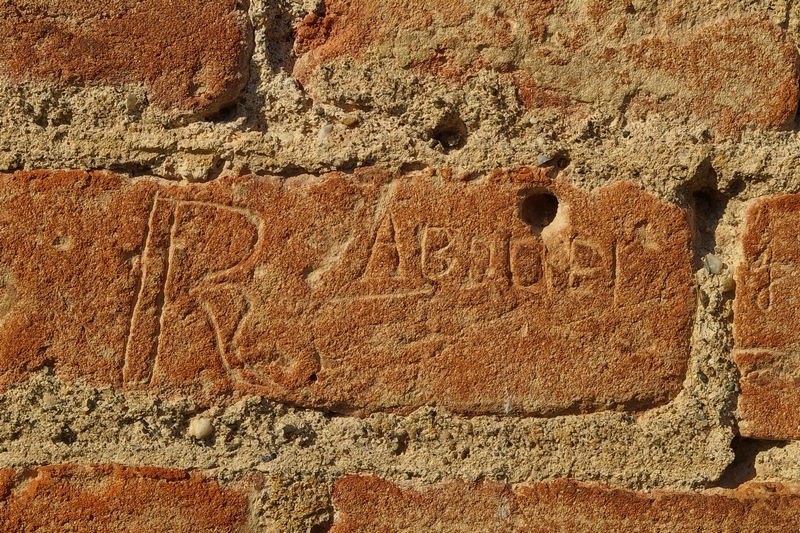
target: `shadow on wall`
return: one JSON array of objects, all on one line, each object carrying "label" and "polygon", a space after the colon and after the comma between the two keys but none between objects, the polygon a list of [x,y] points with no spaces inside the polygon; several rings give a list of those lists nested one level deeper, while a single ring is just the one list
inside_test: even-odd
[{"label": "shadow on wall", "polygon": [[757,473],[755,465],[757,457],[759,453],[774,448],[783,448],[789,441],[770,441],[744,438],[737,436],[732,441],[731,446],[735,455],[734,460],[725,470],[717,483],[717,487],[734,489],[755,478]]}]

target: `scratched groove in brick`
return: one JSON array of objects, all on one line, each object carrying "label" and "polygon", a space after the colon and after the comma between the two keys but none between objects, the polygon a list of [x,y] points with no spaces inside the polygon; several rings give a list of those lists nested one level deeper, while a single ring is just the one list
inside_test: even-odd
[{"label": "scratched groove in brick", "polygon": [[796,408],[800,393],[800,337],[796,326],[800,318],[800,244],[797,239],[797,225],[800,220],[800,195],[785,195],[774,198],[754,200],[747,211],[741,242],[743,257],[737,271],[737,293],[735,315],[736,362],[742,374],[741,386],[742,392],[739,402],[740,428],[743,435],[776,439],[800,438],[800,417]]},{"label": "scratched groove in brick", "polygon": [[159,0],[100,2],[81,0],[42,1],[12,0],[0,6],[0,31],[4,36],[0,43],[0,72],[15,81],[48,81],[69,86],[91,84],[141,82],[148,84],[150,100],[165,109],[177,109],[206,115],[233,101],[244,86],[252,47],[251,29],[242,12],[238,11],[234,0],[182,0],[166,3]]},{"label": "scratched groove in brick", "polygon": [[679,392],[686,367],[694,302],[688,227],[684,212],[622,182],[590,194],[548,177],[548,171],[523,168],[511,173],[496,172],[481,180],[464,183],[447,171],[400,176],[376,170],[289,179],[246,177],[187,187],[144,180],[126,181],[110,173],[57,172],[18,173],[1,177],[4,197],[0,211],[0,261],[4,283],[0,367],[5,387],[47,363],[67,379],[87,378],[120,386],[190,394],[208,403],[229,390],[257,393],[276,400],[346,412],[407,411],[432,401],[453,412],[541,415],[609,409],[642,409],[668,401]]},{"label": "scratched groove in brick", "polygon": [[664,532],[782,532],[800,528],[800,497],[793,488],[775,484],[749,484],[734,490],[684,493],[660,491],[646,494],[565,480],[511,487],[493,482],[468,483],[459,481],[422,488],[403,488],[375,477],[349,476],[337,482],[332,497],[337,516],[330,533],[370,531],[376,533],[415,531],[455,532],[460,531],[542,533],[556,531],[604,532],[617,531],[645,533]]}]

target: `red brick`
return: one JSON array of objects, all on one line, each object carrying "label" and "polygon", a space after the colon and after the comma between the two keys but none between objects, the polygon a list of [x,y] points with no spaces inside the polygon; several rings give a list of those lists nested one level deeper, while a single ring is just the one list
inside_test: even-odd
[{"label": "red brick", "polygon": [[[735,136],[746,128],[783,128],[793,123],[798,99],[798,68],[796,47],[787,33],[771,23],[766,16],[752,15],[722,19],[686,30],[679,19],[651,20],[649,14],[637,12],[629,2],[591,2],[585,10],[565,2],[542,0],[492,7],[468,0],[441,2],[426,0],[377,2],[373,0],[334,0],[327,2],[325,16],[309,15],[297,31],[295,75],[313,89],[313,69],[342,57],[361,59],[389,54],[384,62],[400,56],[399,65],[421,73],[462,82],[482,69],[493,69],[516,84],[520,99],[526,106],[568,110],[588,109],[584,103],[603,105],[641,117],[657,112],[701,122],[719,137]],[[628,24],[648,28],[639,38],[625,37]],[[666,24],[666,31],[655,31]]]},{"label": "red brick", "polygon": [[[549,170],[521,169],[464,183],[447,171],[398,175],[372,170],[287,179],[246,177],[185,186],[145,180],[128,180],[103,172],[20,173],[0,176],[0,273],[5,285],[0,326],[0,384],[8,385],[47,363],[62,377],[191,394],[205,402],[235,388],[279,400],[345,412],[409,411],[430,401],[459,413],[506,413],[548,415],[610,409],[642,409],[671,400],[680,390],[687,362],[694,300],[689,228],[683,211],[623,182],[588,193],[548,177]],[[541,230],[542,217],[554,216],[557,196],[557,218]]]},{"label": "red brick", "polygon": [[[682,115],[699,120],[720,136],[735,136],[744,128],[782,129],[793,124],[798,102],[798,61],[795,45],[788,34],[771,24],[765,17],[750,16],[730,19],[699,27],[689,32],[666,39],[660,38],[645,39],[634,45],[623,47],[620,51],[629,67],[619,75],[643,82],[643,87],[631,104],[643,114],[653,111]],[[658,95],[665,82],[676,85],[675,93],[665,99]]]},{"label": "red brick", "polygon": [[797,327],[800,316],[800,242],[797,238],[797,228],[800,221],[800,195],[786,195],[780,197],[753,201],[747,212],[742,237],[742,262],[736,267],[737,291],[734,310],[735,360],[741,372],[741,394],[738,405],[741,434],[748,436],[775,439],[800,438],[800,414],[795,407],[800,399],[800,332]]},{"label": "red brick", "polygon": [[147,84],[151,101],[163,108],[208,114],[233,101],[245,85],[252,42],[251,29],[244,13],[237,9],[235,0],[177,0],[166,2],[159,0],[117,0],[111,1],[73,0],[51,1],[9,0],[0,4],[0,71],[15,81],[53,81],[60,85],[113,84],[140,82]]},{"label": "red brick", "polygon": [[199,475],[176,470],[149,467],[56,465],[35,468],[18,473],[9,469],[0,472],[0,530],[12,532],[52,532],[75,531],[86,533],[128,532],[132,533],[159,532],[191,533],[202,532],[243,532],[251,530],[247,527],[248,503],[246,495],[238,491],[223,488]]},{"label": "red brick", "polygon": [[463,532],[506,532],[549,533],[553,531],[586,532],[674,533],[679,532],[758,532],[762,533],[796,531],[800,526],[800,497],[794,488],[773,484],[749,484],[738,489],[687,493],[662,491],[647,494],[563,480],[510,487],[503,484],[488,482],[468,483],[460,481],[420,489],[399,487],[387,481],[372,477],[349,476],[336,483],[332,497],[337,516],[330,533],[362,532],[381,533],[412,531]]}]

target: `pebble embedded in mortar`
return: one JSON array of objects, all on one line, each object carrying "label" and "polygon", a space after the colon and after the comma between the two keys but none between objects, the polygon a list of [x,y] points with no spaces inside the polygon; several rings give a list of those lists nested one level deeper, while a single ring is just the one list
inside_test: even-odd
[{"label": "pebble embedded in mortar", "polygon": [[214,428],[210,420],[200,417],[191,420],[188,429],[188,435],[196,439],[201,440],[213,434]]},{"label": "pebble embedded in mortar", "polygon": [[724,265],[723,261],[713,254],[709,253],[703,259],[703,263],[707,271],[711,274],[718,274],[721,272]]}]

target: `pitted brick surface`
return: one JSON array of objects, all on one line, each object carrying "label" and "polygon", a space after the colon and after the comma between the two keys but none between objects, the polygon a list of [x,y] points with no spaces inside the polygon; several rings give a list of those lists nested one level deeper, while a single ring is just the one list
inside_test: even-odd
[{"label": "pitted brick surface", "polygon": [[800,333],[798,129],[800,0],[96,0],[3,0],[0,8],[0,531],[246,531],[298,533],[329,531],[795,531],[800,473]]},{"label": "pitted brick surface", "polygon": [[381,2],[370,0],[337,0],[327,3],[325,15],[309,14],[297,32],[295,74],[312,87],[321,81],[312,75],[318,65],[333,65],[340,58],[371,59],[391,62],[417,73],[465,82],[481,70],[492,70],[513,81],[524,104],[534,108],[554,108],[586,115],[590,104],[640,117],[655,112],[702,122],[718,137],[736,136],[746,128],[785,128],[794,120],[798,93],[797,51],[788,35],[762,15],[747,15],[713,20],[687,30],[680,16],[666,9],[642,14],[629,2],[593,2],[583,3],[543,0],[516,5],[464,0],[443,3],[425,0]]},{"label": "pitted brick surface", "polygon": [[248,502],[245,494],[229,489],[225,489],[199,475],[177,470],[150,467],[54,465],[34,468],[19,472],[9,469],[0,472],[0,525],[3,531],[28,532],[49,532],[78,531],[85,533],[169,531],[174,532],[208,532],[247,533]]},{"label": "pitted brick surface", "polygon": [[343,533],[367,531],[378,533],[421,531],[456,532],[465,531],[542,533],[556,531],[606,532],[619,531],[643,533],[668,532],[782,532],[800,527],[798,513],[800,498],[791,488],[775,484],[752,484],[730,491],[682,493],[676,492],[658,492],[646,494],[565,480],[511,487],[493,482],[464,483],[460,481],[421,489],[403,488],[378,478],[350,476],[336,483],[332,498],[338,515],[330,533]]},{"label": "pitted brick surface", "polygon": [[7,385],[46,364],[68,379],[85,378],[126,387],[190,393],[206,402],[231,389],[261,394],[277,400],[347,412],[408,411],[432,401],[454,412],[547,415],[608,409],[641,409],[665,402],[679,392],[687,362],[694,301],[688,226],[683,211],[622,182],[588,194],[548,175],[552,170],[524,168],[464,183],[447,170],[400,175],[374,170],[287,179],[247,177],[185,187],[147,180],[128,181],[108,173],[20,173],[1,177],[0,261],[4,285],[1,335],[3,382]]},{"label": "pitted brick surface", "polygon": [[796,408],[800,395],[800,334],[797,327],[800,316],[800,243],[797,237],[797,227],[800,220],[800,195],[785,195],[780,197],[754,201],[747,212],[742,239],[743,259],[737,270],[737,292],[735,318],[736,360],[742,375],[739,409],[741,433],[748,436],[776,439],[800,437],[800,417]]},{"label": "pitted brick surface", "polygon": [[246,79],[252,45],[251,28],[234,0],[184,0],[165,2],[158,0],[101,2],[85,0],[9,0],[0,7],[0,74],[16,82],[52,82],[63,85],[110,84],[143,82],[148,86],[150,100],[163,108],[205,114],[213,113],[236,98]]}]

